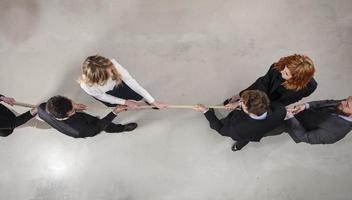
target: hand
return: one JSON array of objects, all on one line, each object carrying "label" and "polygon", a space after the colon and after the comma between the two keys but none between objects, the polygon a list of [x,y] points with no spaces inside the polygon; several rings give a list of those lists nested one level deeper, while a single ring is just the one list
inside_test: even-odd
[{"label": "hand", "polygon": [[38,108],[37,106],[33,108],[30,110],[31,115],[34,116],[37,114]]},{"label": "hand", "polygon": [[135,101],[131,100],[126,100],[125,103],[126,106],[131,109],[138,109],[139,106]]},{"label": "hand", "polygon": [[240,106],[240,101],[236,101],[238,102],[230,103],[226,104],[225,106],[227,110],[233,110]]},{"label": "hand", "polygon": [[197,104],[192,108],[197,111],[204,112],[209,109],[202,104]]},{"label": "hand", "polygon": [[1,97],[0,96],[1,100],[8,104],[12,106],[16,103],[16,100],[14,98],[2,96]]},{"label": "hand", "polygon": [[295,110],[292,109],[287,109],[286,112],[287,110],[286,115],[284,120],[290,119],[290,118],[294,117],[293,111]]},{"label": "hand", "polygon": [[127,106],[125,105],[117,105],[113,110],[114,113],[119,113],[127,110]]},{"label": "hand", "polygon": [[168,107],[169,105],[165,103],[159,102],[161,101],[155,101],[151,104],[160,109],[164,109]]},{"label": "hand", "polygon": [[78,111],[82,111],[87,109],[87,106],[83,104],[81,104],[73,103],[73,106],[74,110]]},{"label": "hand", "polygon": [[239,94],[238,94],[236,95],[235,95],[230,98],[229,99],[229,103],[233,103],[237,102],[240,98]]},{"label": "hand", "polygon": [[286,109],[291,111],[293,115],[297,114],[302,111],[305,110],[306,107],[305,104],[301,104],[297,105],[292,108],[290,108]]}]

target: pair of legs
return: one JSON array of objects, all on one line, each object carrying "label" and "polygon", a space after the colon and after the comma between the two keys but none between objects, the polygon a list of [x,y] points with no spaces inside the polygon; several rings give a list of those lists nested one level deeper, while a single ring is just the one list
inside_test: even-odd
[{"label": "pair of legs", "polygon": [[[121,85],[117,86],[115,86],[113,90],[106,92],[106,94],[112,95],[112,96],[128,100],[132,100],[139,101],[143,100],[143,97],[130,88],[127,84],[123,83]],[[101,102],[108,107],[113,107],[117,106],[117,104],[113,104],[99,100],[100,99],[96,99]]]}]

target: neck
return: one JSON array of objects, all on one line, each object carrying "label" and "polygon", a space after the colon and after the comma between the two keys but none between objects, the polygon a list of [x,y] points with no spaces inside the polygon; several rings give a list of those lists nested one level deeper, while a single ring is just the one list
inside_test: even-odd
[{"label": "neck", "polygon": [[75,114],[75,110],[74,109],[68,113],[67,116],[68,117],[62,118],[54,118],[60,121],[63,121],[68,119]]},{"label": "neck", "polygon": [[249,113],[249,116],[253,119],[257,120],[261,120],[266,119],[267,115],[267,112],[264,113],[260,115],[259,116],[251,113]]}]

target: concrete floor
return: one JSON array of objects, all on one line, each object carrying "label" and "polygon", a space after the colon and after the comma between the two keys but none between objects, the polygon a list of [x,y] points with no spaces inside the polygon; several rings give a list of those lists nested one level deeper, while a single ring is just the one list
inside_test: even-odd
[{"label": "concrete floor", "polygon": [[[264,74],[272,63],[282,56],[298,53],[307,54],[315,61],[317,69],[316,78],[319,84],[317,91],[306,100],[344,97],[351,95],[352,55],[352,0],[267,0],[126,0],[115,1],[25,0],[0,0],[0,66],[1,93],[29,103],[39,103],[56,94],[62,94],[89,105],[104,108],[101,104],[84,93],[75,81],[78,77],[81,63],[86,56],[97,53],[116,59],[129,70],[134,77],[158,99],[173,104],[219,104],[225,98],[249,85],[259,76]],[[140,127],[131,134],[101,134],[94,138],[82,139],[73,139],[45,126],[37,129],[29,124],[16,130],[10,137],[0,139],[0,200],[167,200],[227,200],[238,199],[247,200],[318,199],[350,200],[352,195],[352,168],[352,135],[333,145],[319,145],[295,144],[286,134],[263,139],[261,143],[252,143],[240,152],[231,152],[232,139],[219,136],[208,127],[208,123],[201,114],[191,110],[159,110],[122,113],[117,122],[138,122]],[[91,108],[90,113],[102,116],[109,110]],[[21,108],[14,108],[18,113],[26,110]]]}]

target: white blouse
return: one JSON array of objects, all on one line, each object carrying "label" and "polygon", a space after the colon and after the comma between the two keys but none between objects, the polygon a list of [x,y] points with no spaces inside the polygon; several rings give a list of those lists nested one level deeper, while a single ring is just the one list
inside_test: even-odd
[{"label": "white blouse", "polygon": [[[83,90],[90,95],[102,101],[107,102],[111,104],[119,104],[124,105],[126,101],[127,100],[119,98],[105,93],[109,91],[113,90],[116,85],[116,82],[110,77],[105,84],[106,85],[100,85],[96,84],[92,86],[90,86],[86,84],[81,82],[80,85]],[[118,63],[115,59],[111,59],[112,62],[115,67],[120,75],[121,75],[122,80],[133,90],[139,94],[150,103],[154,102],[156,100],[141,86],[140,86],[138,82],[131,76],[127,70]]]}]

